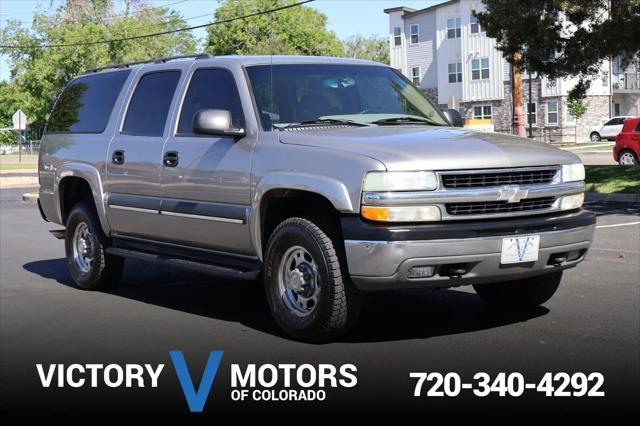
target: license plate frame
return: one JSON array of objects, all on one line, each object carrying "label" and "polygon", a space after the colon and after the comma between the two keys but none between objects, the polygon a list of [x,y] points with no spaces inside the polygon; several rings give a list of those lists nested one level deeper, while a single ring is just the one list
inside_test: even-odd
[{"label": "license plate frame", "polygon": [[524,236],[509,237],[503,238],[502,242],[501,259],[501,264],[507,265],[511,264],[528,263],[537,261],[539,255],[540,235],[522,235]]}]

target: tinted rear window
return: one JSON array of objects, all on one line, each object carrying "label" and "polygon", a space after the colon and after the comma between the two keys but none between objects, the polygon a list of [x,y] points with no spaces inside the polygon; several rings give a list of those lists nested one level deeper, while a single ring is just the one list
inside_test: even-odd
[{"label": "tinted rear window", "polygon": [[140,79],[130,102],[122,131],[129,134],[145,136],[162,136],[172,100],[180,75],[180,71],[164,71],[160,72],[154,72],[146,74]]},{"label": "tinted rear window", "polygon": [[83,76],[76,79],[69,84],[59,98],[50,116],[47,126],[47,132],[98,133],[103,132],[107,124],[117,98],[130,71],[124,70],[115,72]]}]

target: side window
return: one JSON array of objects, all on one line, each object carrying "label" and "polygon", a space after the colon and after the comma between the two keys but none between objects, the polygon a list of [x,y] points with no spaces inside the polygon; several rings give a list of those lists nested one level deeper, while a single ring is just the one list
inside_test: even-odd
[{"label": "side window", "polygon": [[159,72],[151,72],[146,74],[140,79],[131,99],[121,132],[139,136],[162,136],[173,96],[180,76],[180,71],[163,71]]},{"label": "side window", "polygon": [[606,126],[612,126],[620,124],[619,119],[612,119],[608,121],[603,125]]},{"label": "side window", "polygon": [[638,122],[638,124],[636,126],[634,131],[636,132],[640,132],[640,122]]},{"label": "side window", "polygon": [[231,113],[233,126],[237,128],[243,126],[243,116],[241,103],[234,77],[230,71],[222,69],[197,69],[193,75],[186,93],[180,116],[177,132],[179,134],[192,134],[192,130],[193,118],[198,111],[204,109],[220,109],[227,110]]},{"label": "side window", "polygon": [[89,75],[80,77],[71,82],[60,96],[56,103],[48,121],[46,131],[51,132],[86,133],[102,133],[105,129],[117,98],[131,70],[125,70]]}]

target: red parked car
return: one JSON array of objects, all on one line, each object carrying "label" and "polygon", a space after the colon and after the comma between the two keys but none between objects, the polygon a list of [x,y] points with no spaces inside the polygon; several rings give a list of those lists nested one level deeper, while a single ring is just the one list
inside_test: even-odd
[{"label": "red parked car", "polygon": [[624,121],[623,128],[621,132],[615,138],[616,142],[613,151],[614,160],[618,162],[621,165],[638,165],[640,156],[640,118],[631,118]]}]

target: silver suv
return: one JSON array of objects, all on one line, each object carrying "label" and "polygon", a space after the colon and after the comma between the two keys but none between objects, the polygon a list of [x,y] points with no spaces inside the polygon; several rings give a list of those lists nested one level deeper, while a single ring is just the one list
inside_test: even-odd
[{"label": "silver suv", "polygon": [[584,168],[576,155],[522,138],[464,130],[456,110],[440,111],[396,70],[375,62],[317,57],[215,57],[199,55],[93,69],[70,82],[54,105],[42,143],[39,162],[39,205],[44,219],[65,226],[65,248],[70,275],[80,288],[95,290],[117,283],[126,257],[150,260],[236,279],[263,280],[270,312],[283,330],[296,339],[315,341],[333,339],[355,324],[364,291],[471,285],[484,300],[496,306],[525,308],[542,304],[556,292],[563,270],[577,265],[585,256],[593,236],[595,216],[583,210]]}]

